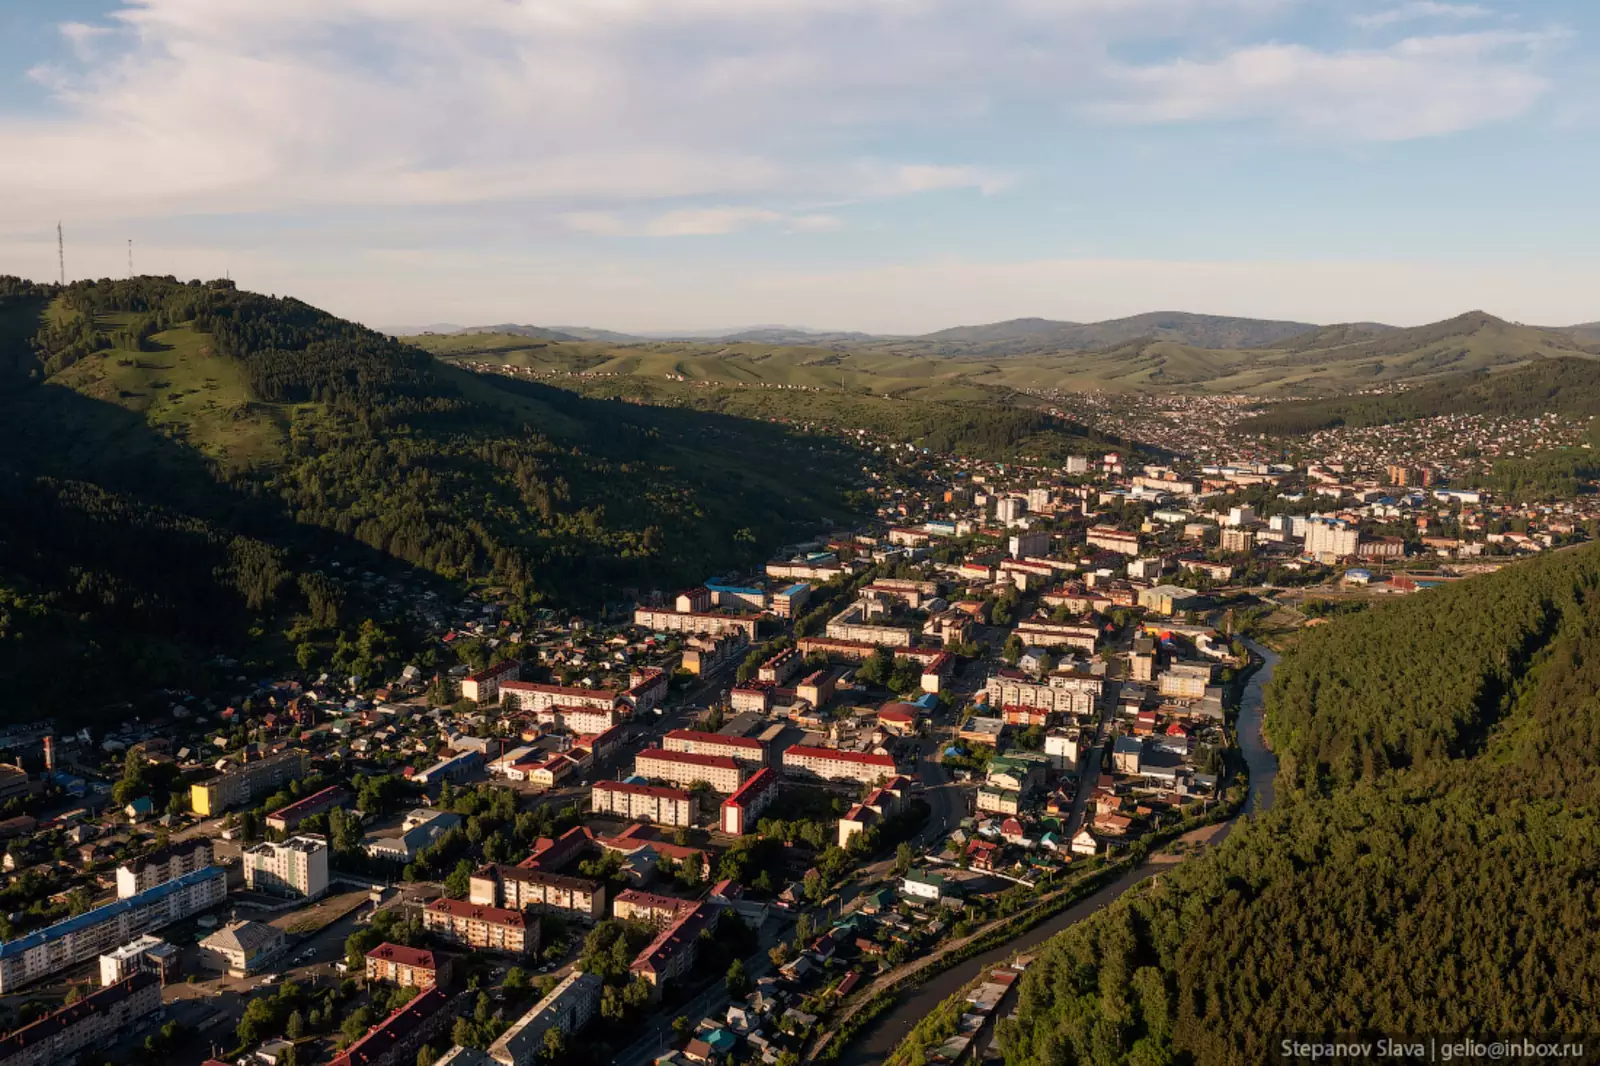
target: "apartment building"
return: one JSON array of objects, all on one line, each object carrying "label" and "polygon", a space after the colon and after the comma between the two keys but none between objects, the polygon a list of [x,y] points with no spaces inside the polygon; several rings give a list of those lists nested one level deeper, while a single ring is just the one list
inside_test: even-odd
[{"label": "apartment building", "polygon": [[630,972],[650,983],[655,996],[659,997],[667,982],[678,979],[691,970],[696,960],[700,933],[715,928],[721,908],[711,903],[698,903],[682,911],[639,953],[630,966]]},{"label": "apartment building", "polygon": [[1047,555],[1050,547],[1050,534],[1045,531],[1030,531],[1010,535],[1008,539],[1008,554],[1015,559],[1028,559]]},{"label": "apartment building", "polygon": [[658,632],[703,633],[714,635],[737,631],[743,633],[750,640],[756,640],[759,621],[755,616],[696,611],[672,611],[663,609],[639,608],[634,612],[634,625]]},{"label": "apartment building", "polygon": [[429,903],[423,910],[423,928],[443,938],[475,949],[500,951],[517,954],[536,954],[540,945],[540,927],[537,921],[530,923],[521,911],[446,898],[440,898]]},{"label": "apartment building", "polygon": [[764,767],[756,773],[722,803],[720,811],[720,823],[723,832],[732,835],[741,835],[753,831],[762,812],[777,798],[780,781],[778,774],[773,769]]},{"label": "apartment building", "polygon": [[311,835],[293,837],[281,843],[265,842],[243,850],[242,860],[246,884],[251,890],[290,898],[316,899],[326,893],[329,881],[329,848],[325,838]]},{"label": "apartment building", "polygon": [[805,605],[809,601],[813,586],[804,582],[798,582],[785,587],[772,595],[772,612],[780,619],[792,619],[798,617]]},{"label": "apartment building", "polygon": [[1030,620],[1017,623],[1014,632],[1027,646],[1048,647],[1065,647],[1082,651],[1091,655],[1095,652],[1101,632],[1095,627]]},{"label": "apartment building", "polygon": [[52,1066],[73,1061],[84,1051],[110,1044],[121,1031],[159,1015],[162,1009],[161,981],[154,973],[140,972],[90,994],[0,1038],[0,1066]]},{"label": "apartment building", "polygon": [[208,781],[191,785],[191,806],[195,813],[203,817],[213,817],[232,807],[249,803],[287,786],[289,781],[305,777],[307,772],[307,753],[300,749],[288,749],[277,753],[246,761]]},{"label": "apartment building", "polygon": [[874,646],[885,645],[892,647],[910,646],[920,632],[920,625],[909,623],[901,625],[879,624],[875,619],[887,619],[887,614],[881,609],[882,605],[863,599],[848,605],[829,620],[824,631],[829,639],[867,643]]},{"label": "apartment building", "polygon": [[1141,553],[1138,533],[1124,531],[1111,527],[1097,526],[1089,529],[1086,536],[1087,544],[1104,550],[1137,557]]},{"label": "apartment building", "polygon": [[1305,553],[1316,558],[1336,559],[1356,555],[1358,547],[1358,531],[1340,521],[1314,517],[1307,523],[1305,535]]},{"label": "apartment building", "polygon": [[101,955],[145,933],[152,932],[222,903],[226,897],[226,872],[220,867],[208,866],[129,897],[117,900],[0,945],[0,994],[8,994],[25,985]]},{"label": "apartment building", "polygon": [[159,885],[212,865],[213,851],[210,839],[198,837],[125,861],[116,871],[118,899],[128,899]]},{"label": "apartment building", "polygon": [[517,659],[508,659],[467,675],[461,682],[461,694],[463,699],[471,700],[482,705],[497,705],[500,697],[500,687],[504,681],[520,680],[523,663]]},{"label": "apartment building", "polygon": [[875,784],[880,778],[896,776],[896,765],[892,757],[885,755],[794,745],[785,751],[783,757],[783,771],[792,776],[830,780],[852,780],[865,784]]},{"label": "apartment building", "polygon": [[716,792],[730,794],[736,791],[744,780],[745,768],[733,759],[725,756],[705,755],[659,749],[646,749],[636,756],[635,773],[648,779],[666,781],[681,788],[690,788],[697,782],[706,782]]},{"label": "apartment building", "polygon": [[146,934],[98,957],[102,987],[109,987],[137,973],[146,972],[154,973],[164,986],[177,975],[181,962],[179,948],[151,934]]},{"label": "apartment building", "polygon": [[804,656],[797,648],[789,647],[778,652],[761,665],[758,670],[757,680],[775,685],[783,685],[800,672],[804,665]]},{"label": "apartment building", "polygon": [[990,676],[985,684],[989,706],[999,708],[1022,707],[1037,707],[1053,713],[1080,715],[1093,713],[1104,682],[1097,676],[1067,671],[1052,673],[1042,682],[1036,682],[1015,671],[1004,670]]},{"label": "apartment building", "polygon": [[607,813],[631,820],[641,820],[674,827],[688,827],[693,825],[696,802],[692,793],[679,789],[619,782],[604,781],[595,784],[591,793],[591,810],[595,813]]},{"label": "apartment building", "polygon": [[500,1066],[531,1066],[544,1061],[543,1052],[546,1046],[546,1033],[554,1028],[569,1036],[581,1030],[595,1015],[601,1000],[603,981],[599,975],[574,970],[511,1026],[489,1047],[488,1058]]},{"label": "apartment building", "polygon": [[602,920],[606,912],[604,885],[593,881],[514,866],[488,865],[475,872],[470,879],[469,899],[473,904],[542,913],[553,913],[590,922]]},{"label": "apartment building", "polygon": [[603,733],[621,722],[625,716],[619,708],[557,704],[537,713],[540,722],[583,735]]},{"label": "apartment building", "polygon": [[1077,729],[1059,729],[1049,731],[1044,738],[1044,752],[1057,770],[1075,772],[1082,756],[1081,735]]},{"label": "apartment building", "polygon": [[667,751],[726,757],[736,761],[764,766],[766,759],[766,749],[754,738],[682,729],[667,732],[663,739],[663,749]]},{"label": "apartment building", "polygon": [[412,1066],[421,1047],[431,1042],[438,1043],[441,1037],[447,1037],[457,1015],[449,1008],[451,998],[437,987],[422,992],[403,1007],[396,1010],[332,1061],[330,1066]]},{"label": "apartment building", "polygon": [[695,905],[695,901],[650,893],[632,889],[625,889],[619,893],[613,902],[613,916],[619,920],[648,922],[659,929],[671,924],[681,912]]},{"label": "apartment building", "polygon": [[765,565],[765,571],[767,576],[776,580],[796,580],[825,582],[847,572],[848,568],[831,555],[815,560],[770,562]]},{"label": "apartment building", "polygon": [[338,786],[330,786],[287,806],[270,813],[265,820],[268,828],[279,833],[290,833],[308,819],[346,805],[350,798],[349,792]]},{"label": "apartment building", "polygon": [[375,981],[424,990],[436,987],[449,987],[452,961],[449,956],[431,951],[385,942],[365,954],[365,975],[369,982]]},{"label": "apartment building", "polygon": [[500,687],[505,705],[512,710],[522,712],[541,712],[557,706],[592,708],[607,710],[618,707],[622,702],[621,694],[614,690],[577,687],[517,681],[505,681]]}]

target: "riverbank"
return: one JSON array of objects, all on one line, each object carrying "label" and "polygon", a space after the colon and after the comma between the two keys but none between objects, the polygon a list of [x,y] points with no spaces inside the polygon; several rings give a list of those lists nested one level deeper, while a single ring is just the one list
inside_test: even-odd
[{"label": "riverbank", "polygon": [[[1112,903],[1125,892],[1195,853],[1152,852],[1121,874],[1058,913],[974,957],[966,957],[919,984],[869,993],[858,1008],[841,1018],[839,1033],[831,1047],[817,1046],[818,1057],[847,1066],[876,1066],[886,1061],[911,1031],[950,997],[960,993],[992,967],[1040,945],[1077,922]],[[1261,733],[1264,691],[1280,658],[1275,652],[1250,642],[1245,642],[1260,661],[1244,685],[1236,726],[1240,751],[1248,773],[1248,786],[1243,802],[1219,824],[1208,838],[1211,844],[1219,844],[1237,819],[1270,808],[1274,798],[1272,783],[1278,766]],[[866,1020],[857,1030],[849,1023],[858,1016]]]}]

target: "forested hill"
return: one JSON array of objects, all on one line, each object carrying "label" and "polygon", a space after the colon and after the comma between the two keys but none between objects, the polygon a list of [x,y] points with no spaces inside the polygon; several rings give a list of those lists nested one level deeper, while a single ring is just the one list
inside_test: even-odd
[{"label": "forested hill", "polygon": [[1280,664],[1268,694],[1267,732],[1282,761],[1276,808],[1236,829],[1221,848],[1154,880],[1051,941],[1024,978],[1017,1017],[1000,1028],[1007,1066],[1179,1063],[1251,1066],[1274,1059],[1278,1039],[1295,1034],[1583,1033],[1592,1031],[1600,996],[1600,892],[1600,656],[1600,549],[1584,547],[1352,615],[1314,631]]},{"label": "forested hill", "polygon": [[394,561],[455,581],[507,588],[523,602],[586,608],[634,589],[664,588],[757,562],[777,544],[849,516],[861,459],[840,443],[752,420],[590,399],[530,384],[476,377],[438,363],[426,353],[301,303],[244,292],[223,281],[204,284],[149,277],[56,287],[0,280],[0,672],[29,708],[61,709],[74,702],[72,679],[91,667],[115,676],[96,699],[158,683],[187,683],[196,663],[214,654],[303,642],[355,646],[361,621],[326,562],[342,553],[363,567]]},{"label": "forested hill", "polygon": [[1600,364],[1590,359],[1565,357],[1545,359],[1499,373],[1479,372],[1449,378],[1433,384],[1394,393],[1287,402],[1272,407],[1260,415],[1239,425],[1240,430],[1278,435],[1300,435],[1340,426],[1367,427],[1447,415],[1474,414],[1528,418],[1549,413],[1580,417],[1600,416]]}]

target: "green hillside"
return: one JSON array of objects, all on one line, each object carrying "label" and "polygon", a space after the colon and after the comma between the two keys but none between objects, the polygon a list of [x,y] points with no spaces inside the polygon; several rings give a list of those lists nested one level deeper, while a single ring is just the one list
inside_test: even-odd
[{"label": "green hillside", "polygon": [[70,710],[86,697],[68,680],[114,650],[117,680],[93,693],[102,701],[158,683],[197,684],[209,660],[247,648],[262,666],[309,642],[323,661],[357,640],[367,605],[328,567],[417,570],[448,582],[504,587],[526,604],[594,605],[632,589],[667,587],[759,562],[772,547],[851,517],[862,458],[833,438],[800,436],[786,426],[692,410],[638,405],[465,372],[410,347],[295,301],[238,291],[231,284],[140,280],[0,289],[0,320],[11,323],[2,365],[11,368],[0,410],[0,672],[23,679],[28,704]]},{"label": "green hillside", "polygon": [[1448,415],[1490,415],[1508,417],[1532,417],[1550,413],[1589,419],[1600,414],[1600,361],[1558,356],[1495,373],[1483,370],[1442,380],[1438,383],[1392,393],[1282,403],[1239,425],[1242,430],[1279,435],[1297,435],[1340,426],[1366,427]]},{"label": "green hillside", "polygon": [[[797,386],[929,399],[1002,395],[1019,390],[1207,391],[1282,396],[1346,395],[1387,385],[1422,384],[1474,371],[1504,369],[1545,358],[1595,358],[1600,347],[1571,332],[1520,326],[1476,312],[1422,327],[1398,329],[1366,323],[1321,327],[1205,316],[1145,316],[1091,327],[1033,319],[949,331],[926,338],[815,339],[807,344],[744,341],[563,341],[501,333],[426,335],[410,340],[440,355],[510,364],[538,371],[775,386]],[[1270,348],[1253,344],[1269,336]]]},{"label": "green hillside", "polygon": [[1593,889],[1600,864],[1600,665],[1591,652],[1600,632],[1600,547],[1561,553],[1350,616],[1311,632],[1279,666],[1268,695],[1267,733],[1281,759],[1277,806],[1236,828],[1221,847],[1147,883],[1052,940],[1023,978],[1016,1018],[999,1025],[1006,1066],[1178,1063],[1250,1066],[1274,1060],[1280,1038],[1294,1034],[1585,1034],[1600,996],[1600,898]]}]

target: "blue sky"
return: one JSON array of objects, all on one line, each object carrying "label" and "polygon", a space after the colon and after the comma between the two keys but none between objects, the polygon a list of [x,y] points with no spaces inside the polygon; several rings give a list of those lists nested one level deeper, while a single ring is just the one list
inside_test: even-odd
[{"label": "blue sky", "polygon": [[769,323],[905,332],[1027,315],[1087,320],[1165,308],[1334,321],[1423,322],[1478,307],[1518,320],[1557,324],[1600,319],[1596,174],[1600,172],[1600,5],[1580,0],[75,0],[7,0],[0,8],[0,272],[55,276],[54,222],[66,224],[70,276],[121,274],[130,237],[140,271],[234,278],[256,289],[294,294],[379,326],[516,321],[639,329],[698,329]]}]

